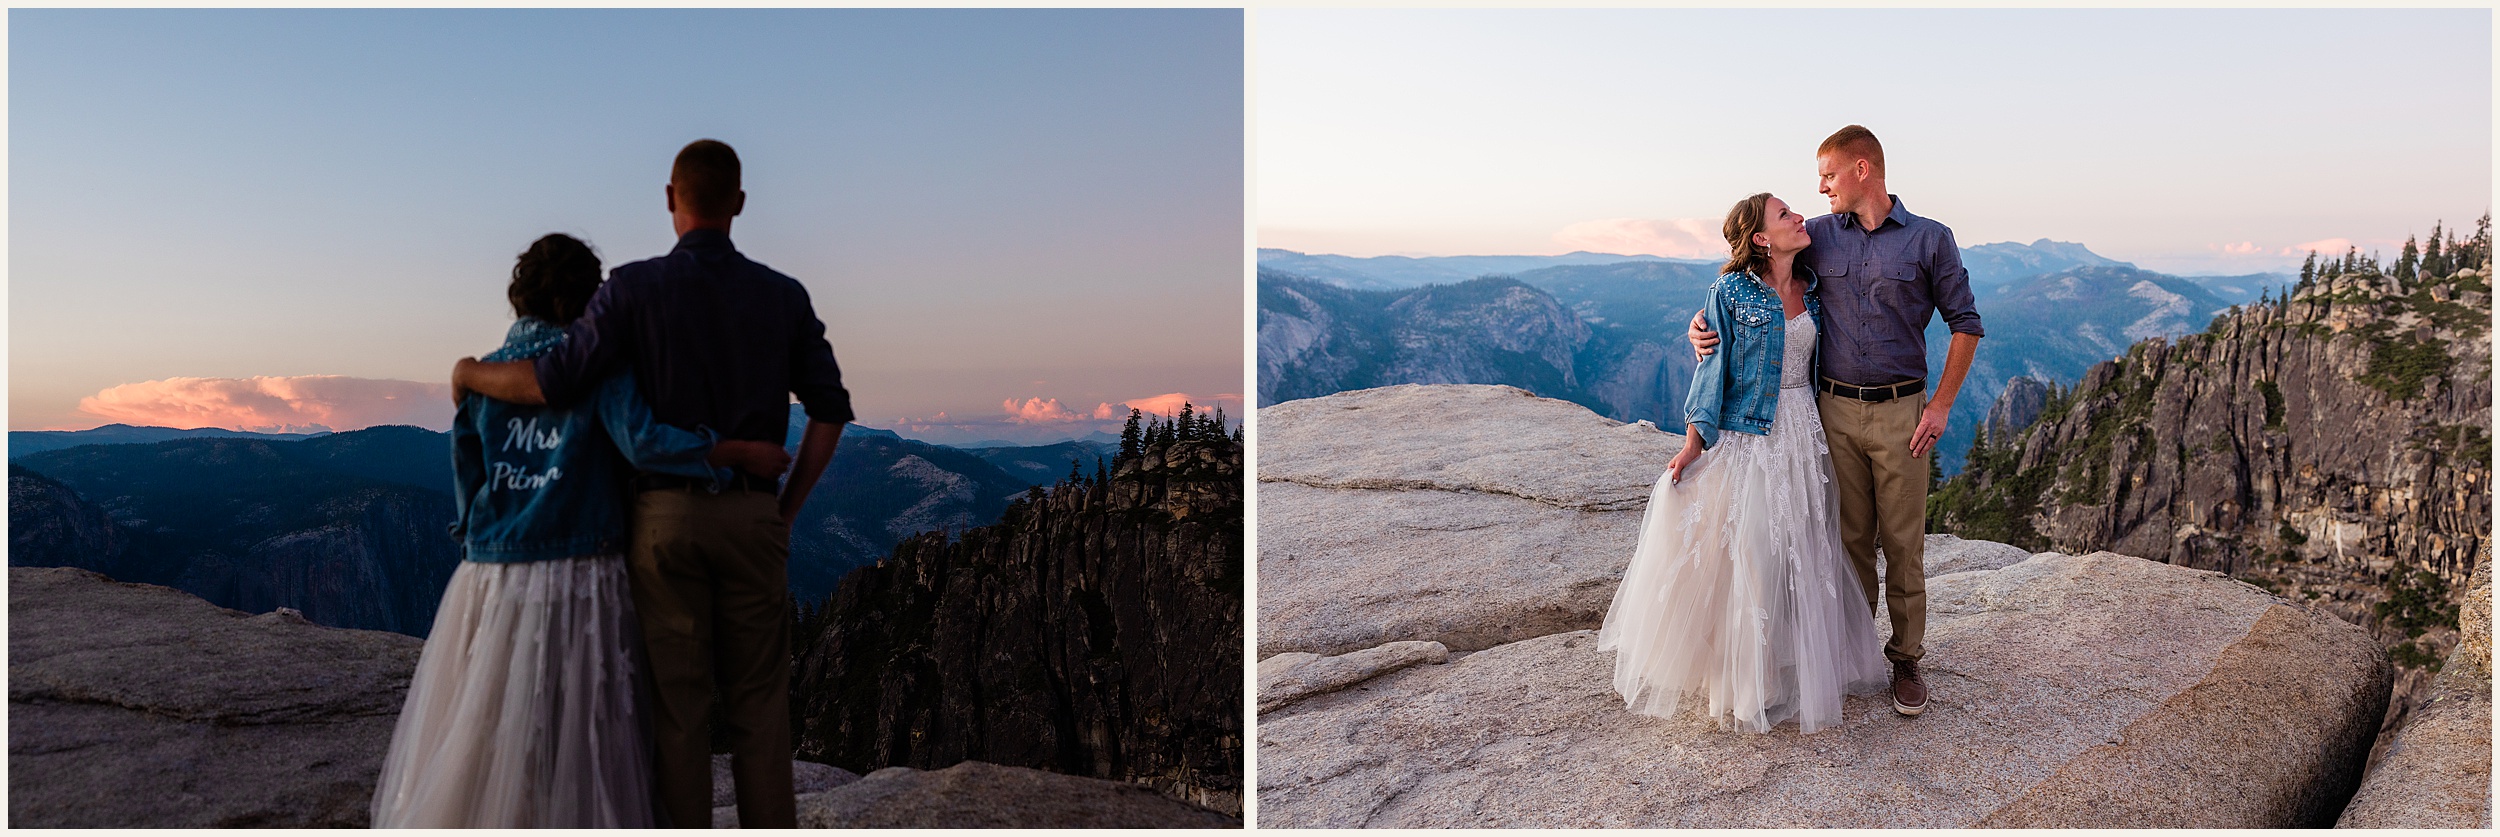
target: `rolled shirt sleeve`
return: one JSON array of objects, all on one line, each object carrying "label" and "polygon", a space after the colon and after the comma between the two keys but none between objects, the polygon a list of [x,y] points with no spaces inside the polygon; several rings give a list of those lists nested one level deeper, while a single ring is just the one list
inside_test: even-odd
[{"label": "rolled shirt sleeve", "polygon": [[1968,274],[1960,258],[1958,244],[1949,229],[1934,237],[1935,244],[1928,258],[1932,273],[1932,298],[1937,310],[1953,333],[1984,337],[1984,331],[1970,286]]},{"label": "rolled shirt sleeve", "polygon": [[841,425],[855,419],[848,391],[843,385],[839,368],[825,335],[825,327],[802,290],[801,305],[796,306],[796,315],[800,318],[791,347],[791,392],[803,406],[805,412],[812,421]]}]

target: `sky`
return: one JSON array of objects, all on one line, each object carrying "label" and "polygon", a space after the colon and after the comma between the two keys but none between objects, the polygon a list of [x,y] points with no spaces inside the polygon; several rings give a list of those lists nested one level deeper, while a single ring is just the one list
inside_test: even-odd
[{"label": "sky", "polygon": [[2295,270],[2306,251],[2382,250],[2391,261],[2403,241],[2442,220],[2466,230],[2491,207],[2491,14],[2490,10],[1409,10],[1267,9],[1255,22],[1258,246],[1347,255],[1547,255],[1577,251],[1723,257],[1720,220],[1741,197],[1768,190],[1813,215],[1829,211],[1815,189],[1814,148],[1842,125],[1864,124],[1884,143],[1890,190],[1911,210],[1949,225],[1962,245],[2043,239],[2082,243],[2105,256],[2180,275]]},{"label": "sky", "polygon": [[1237,10],[17,10],[9,11],[9,427],[75,430],[110,423],[337,431],[387,422],[446,428],[451,362],[496,349],[513,317],[504,293],[515,257],[541,234],[561,231],[590,241],[608,267],[665,253],[675,243],[662,192],[675,151],[694,138],[719,138],[739,150],[749,201],[732,234],[742,252],[803,282],[826,326],[862,423],[942,443],[997,439],[1034,444],[1117,428],[1128,406],[1174,410],[1183,399],[1242,413],[1243,19]]}]

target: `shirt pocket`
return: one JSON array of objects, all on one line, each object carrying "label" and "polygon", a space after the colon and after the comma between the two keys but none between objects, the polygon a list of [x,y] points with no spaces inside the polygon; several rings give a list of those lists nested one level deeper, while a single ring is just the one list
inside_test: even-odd
[{"label": "shirt pocket", "polygon": [[1877,277],[1872,280],[1872,295],[1880,305],[1907,318],[1914,319],[1924,318],[1930,303],[1924,267],[1914,262],[1885,262],[1873,266]]},{"label": "shirt pocket", "polygon": [[1738,325],[1749,330],[1766,328],[1780,318],[1776,309],[1758,305],[1740,304],[1732,306],[1731,316]]}]

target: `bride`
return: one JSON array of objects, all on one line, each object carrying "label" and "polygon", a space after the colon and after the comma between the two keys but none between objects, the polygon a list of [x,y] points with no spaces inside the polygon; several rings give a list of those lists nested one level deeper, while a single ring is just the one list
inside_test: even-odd
[{"label": "bride", "polygon": [[1685,445],[1653,489],[1637,548],[1600,631],[1600,650],[1617,650],[1614,684],[1634,712],[1670,718],[1688,693],[1706,701],[1708,714],[1723,726],[1762,733],[1793,717],[1807,734],[1839,723],[1844,694],[1881,691],[1888,681],[1873,624],[1842,551],[1824,437],[1813,390],[1814,350],[1822,313],[1812,277],[1792,271],[1796,255],[1811,243],[1802,218],[1766,192],[1748,197],[1730,210],[1723,227],[1732,255],[1711,290],[1704,317],[1732,343],[1701,362],[1687,400]]}]

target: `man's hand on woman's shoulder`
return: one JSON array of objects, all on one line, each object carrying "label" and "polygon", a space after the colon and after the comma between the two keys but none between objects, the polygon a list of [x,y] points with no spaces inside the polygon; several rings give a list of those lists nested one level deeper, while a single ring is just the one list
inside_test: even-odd
[{"label": "man's hand on woman's shoulder", "polygon": [[1713,353],[1713,347],[1720,341],[1717,333],[1708,328],[1704,312],[1697,311],[1690,325],[1687,337],[1694,349],[1696,362]]}]

